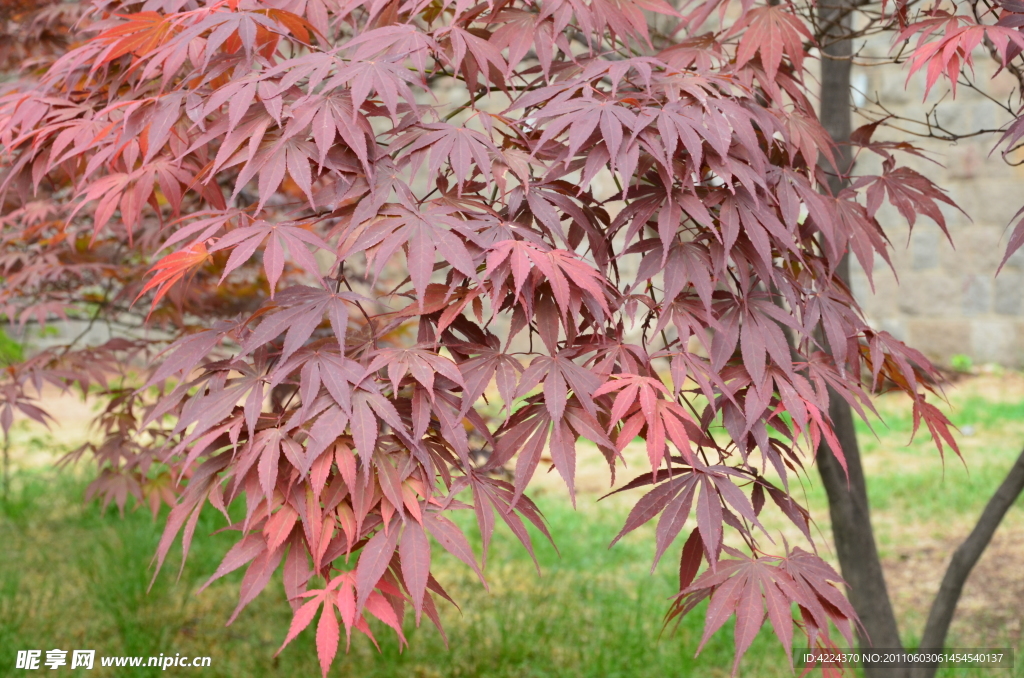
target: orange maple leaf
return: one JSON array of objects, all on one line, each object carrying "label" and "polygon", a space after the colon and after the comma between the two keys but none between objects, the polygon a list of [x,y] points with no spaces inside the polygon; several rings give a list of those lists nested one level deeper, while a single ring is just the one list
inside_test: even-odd
[{"label": "orange maple leaf", "polygon": [[117,15],[130,20],[129,21],[108,30],[98,36],[97,40],[110,44],[111,48],[96,65],[99,66],[129,53],[139,56],[143,56],[163,44],[173,33],[175,27],[168,17],[156,12],[141,12],[136,14],[126,15]]},{"label": "orange maple leaf", "polygon": [[183,250],[171,253],[158,261],[150,268],[150,273],[157,273],[144,286],[132,304],[153,288],[157,290],[151,306],[151,312],[173,285],[182,279],[188,271],[203,264],[210,256],[204,241],[194,244]]}]

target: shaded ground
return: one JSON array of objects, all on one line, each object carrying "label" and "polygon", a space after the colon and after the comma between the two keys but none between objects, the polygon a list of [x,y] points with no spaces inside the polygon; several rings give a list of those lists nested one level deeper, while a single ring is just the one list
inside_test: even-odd
[{"label": "shaded ground", "polygon": [[[1012,524],[1003,525],[974,570],[964,589],[952,628],[958,644],[964,647],[981,647],[998,645],[1019,646],[1021,641],[1021,630],[1024,612],[1024,527],[1018,517]],[[896,607],[908,622],[913,621],[918,632],[922,627],[930,605],[952,553],[962,540],[959,535],[896,549],[896,554],[883,561],[887,580]]]}]

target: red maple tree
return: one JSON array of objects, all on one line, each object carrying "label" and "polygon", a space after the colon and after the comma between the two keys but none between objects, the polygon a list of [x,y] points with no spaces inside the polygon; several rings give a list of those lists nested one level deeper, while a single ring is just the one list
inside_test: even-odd
[{"label": "red maple tree", "polygon": [[[527,524],[548,532],[527,490],[546,450],[573,497],[577,453],[597,448],[614,476],[626,444],[643,438],[651,468],[623,488],[651,487],[629,514],[622,535],[657,517],[657,553],[681,552],[679,593],[667,615],[673,620],[709,597],[705,640],[735,613],[737,664],[766,620],[789,650],[796,627],[810,646],[832,646],[831,624],[852,644],[856,615],[834,570],[816,554],[783,543],[760,525],[767,498],[811,540],[808,514],[788,488],[822,444],[844,460],[827,409],[834,398],[866,416],[873,390],[901,389],[939,448],[956,446],[946,417],[932,404],[937,374],[923,355],[867,324],[838,269],[847,252],[869,273],[890,247],[875,214],[887,200],[910,221],[926,215],[946,229],[939,206],[952,203],[929,179],[896,162],[900,144],[872,143],[867,129],[855,141],[884,159],[883,172],[832,191],[836,149],[812,107],[805,58],[815,36],[793,5],[746,2],[734,21],[724,0],[669,5],[662,0],[490,0],[96,0],[84,9],[72,43],[32,62],[0,93],[0,140],[3,155],[0,311],[14,322],[70,315],[121,328],[121,336],[99,346],[50,348],[4,373],[0,421],[9,428],[15,410],[44,421],[36,399],[44,385],[106,388],[101,442],[86,446],[101,468],[92,490],[123,507],[128,498],[173,505],[156,558],[161,564],[179,535],[186,556],[201,510],[245,503],[238,540],[210,581],[246,566],[236,616],[280,570],[295,616],[285,646],[318,615],[317,648],[325,675],[341,641],[375,616],[401,635],[407,606],[440,627],[436,604],[449,596],[431,573],[431,554],[440,546],[484,577],[466,536],[447,515],[474,510],[486,550],[498,518],[531,550]],[[907,23],[907,5],[889,8],[905,37],[921,33],[912,67],[955,76],[985,36],[1006,60],[1020,54],[1023,9],[1007,0],[995,26],[966,26],[962,16]],[[649,27],[656,16],[676,27],[667,41]],[[492,383],[502,410],[484,405]],[[1020,122],[1007,132],[1008,144],[1024,136]],[[718,12],[718,29],[697,32]],[[512,483],[493,472],[510,465]]]}]

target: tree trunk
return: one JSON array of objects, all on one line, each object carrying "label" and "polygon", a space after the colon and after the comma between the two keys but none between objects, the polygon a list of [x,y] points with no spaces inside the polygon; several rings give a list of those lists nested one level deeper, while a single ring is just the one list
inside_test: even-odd
[{"label": "tree trunk", "polygon": [[[972,532],[954,553],[932,605],[921,642],[921,648],[942,648],[963,587],[972,569],[984,551],[1005,514],[1024,490],[1024,452],[1023,450],[1005,479],[988,503]],[[912,673],[913,678],[933,678],[937,670],[935,666],[915,668]]]},{"label": "tree trunk", "polygon": [[[842,573],[850,587],[849,597],[864,627],[860,639],[863,647],[902,648],[898,628],[886,586],[871,522],[864,475],[850,406],[830,389],[830,415],[847,463],[848,477],[826,444],[822,444],[817,451],[818,468],[828,497],[834,539]],[[932,605],[920,645],[924,649],[939,649],[943,647],[963,586],[1007,511],[1024,490],[1024,455],[1023,451],[992,498],[971,533],[954,553]],[[850,81],[852,41],[834,39],[849,32],[848,11],[853,0],[824,0],[818,7],[819,25],[829,27],[823,40],[820,120],[834,141],[841,145],[848,141],[851,131],[851,86]],[[934,678],[937,666],[908,668],[864,667],[867,678]],[[829,186],[834,195],[847,184],[852,165],[850,146],[842,145],[837,150],[838,174],[829,174]],[[837,273],[849,286],[849,256],[840,263]]]},{"label": "tree trunk", "polygon": [[[863,625],[860,640],[863,647],[902,648],[898,628],[887,590],[871,522],[864,475],[851,410],[847,402],[830,390],[830,414],[850,472],[848,478],[827,445],[822,444],[817,451],[818,468],[828,496],[834,539],[842,573],[849,586],[849,598]],[[851,85],[850,80],[852,45],[851,40],[834,40],[827,34],[824,39],[821,80],[821,122],[836,143],[843,144],[848,141],[851,131]],[[826,0],[819,5],[819,25],[833,27],[827,32],[833,36],[848,32],[848,0]],[[838,193],[847,182],[852,163],[852,154],[849,146],[841,145],[837,150],[838,175],[831,175],[829,183],[833,193]],[[910,673],[905,669],[865,667],[866,677],[900,678]],[[839,276],[849,285],[849,259],[845,256],[838,270]]]},{"label": "tree trunk", "polygon": [[[874,537],[866,491],[866,486],[850,406],[830,389],[830,415],[843,450],[849,473],[848,478],[834,455],[824,443],[818,448],[817,457],[818,470],[827,493],[834,540],[842,574],[849,586],[849,598],[863,625],[860,641],[863,647],[902,648],[897,624],[888,593]],[[869,677],[880,676],[891,678],[908,675],[905,669],[877,668],[865,667],[865,675]]]}]

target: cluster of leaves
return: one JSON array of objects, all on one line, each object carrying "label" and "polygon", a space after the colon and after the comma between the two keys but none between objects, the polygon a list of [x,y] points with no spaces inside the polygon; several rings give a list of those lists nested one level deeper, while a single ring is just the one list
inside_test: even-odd
[{"label": "cluster of leaves", "polygon": [[[1004,158],[1012,164],[1020,164],[1011,159],[1019,153],[1024,135],[1024,72],[1021,65],[1024,53],[1024,4],[1018,0],[997,0],[981,3],[952,2],[949,10],[937,3],[908,20],[908,0],[898,0],[895,13],[901,29],[895,40],[909,44],[915,38],[909,57],[908,79],[920,70],[926,73],[925,98],[941,77],[949,83],[954,97],[960,82],[978,88],[969,75],[973,74],[975,54],[981,49],[987,50],[999,66],[995,76],[1007,69],[1017,80],[1019,100],[1014,107],[1012,99],[1002,106],[1013,118],[1002,130],[996,148],[1001,148]],[[1024,243],[1024,218],[1012,230],[1000,268]],[[1024,215],[1024,206],[1013,218]]]},{"label": "cluster of leaves", "polygon": [[[945,226],[939,205],[952,203],[929,179],[897,163],[886,144],[862,143],[885,157],[882,175],[864,176],[835,196],[826,189],[834,150],[808,99],[804,68],[810,29],[789,4],[745,5],[737,21],[700,34],[711,16],[727,16],[727,0],[709,0],[673,7],[660,0],[491,0],[95,0],[81,13],[81,42],[2,87],[0,113],[3,164],[0,310],[13,321],[78,316],[139,338],[49,350],[4,373],[2,424],[7,429],[15,409],[45,420],[33,398],[46,385],[104,388],[103,442],[86,447],[102,468],[93,490],[123,508],[128,497],[173,505],[157,556],[161,565],[179,534],[186,556],[201,510],[245,503],[237,541],[212,579],[246,566],[235,617],[281,569],[295,618],[286,645],[319,614],[317,648],[325,675],[338,649],[341,626],[372,636],[367,615],[380,619],[402,638],[406,607],[440,627],[436,598],[449,598],[430,570],[436,544],[484,577],[481,565],[449,511],[474,511],[486,550],[499,519],[532,551],[529,524],[547,535],[542,516],[525,493],[547,450],[572,499],[579,440],[604,455],[613,479],[626,445],[641,437],[651,468],[623,489],[653,486],[629,514],[622,535],[657,517],[657,558],[681,540],[679,593],[670,620],[709,597],[707,635],[736,613],[736,662],[767,619],[787,648],[797,627],[810,645],[831,645],[830,624],[850,642],[856,615],[843,596],[838,575],[817,555],[773,538],[759,522],[767,497],[811,542],[810,517],[788,488],[821,445],[844,460],[827,412],[830,399],[843,399],[864,417],[872,390],[902,389],[938,445],[955,447],[946,418],[928,400],[936,375],[924,356],[867,325],[836,268],[849,252],[870,275],[876,256],[888,262],[888,242],[875,216],[886,199],[913,222],[920,213]],[[647,21],[656,13],[678,23],[677,40],[655,48]],[[141,389],[126,388],[132,369],[141,373]]]}]

